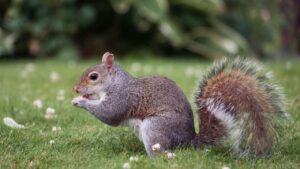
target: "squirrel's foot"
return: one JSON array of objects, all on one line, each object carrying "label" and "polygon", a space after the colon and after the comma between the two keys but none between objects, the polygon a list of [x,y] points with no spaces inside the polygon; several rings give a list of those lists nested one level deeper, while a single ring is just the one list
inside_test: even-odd
[{"label": "squirrel's foot", "polygon": [[73,106],[80,107],[84,107],[85,106],[88,99],[85,98],[81,96],[76,96],[78,97],[73,98],[72,102]]}]

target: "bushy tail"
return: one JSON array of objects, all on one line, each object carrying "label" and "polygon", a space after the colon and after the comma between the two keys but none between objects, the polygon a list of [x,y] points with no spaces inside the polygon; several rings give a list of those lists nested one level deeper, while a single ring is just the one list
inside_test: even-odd
[{"label": "bushy tail", "polygon": [[235,151],[241,155],[259,155],[268,154],[272,149],[276,140],[276,117],[280,116],[284,116],[284,106],[281,92],[274,84],[271,79],[271,73],[265,73],[256,62],[249,60],[243,60],[238,58],[233,60],[225,59],[217,62],[199,83],[198,90],[195,101],[198,109],[197,112],[199,116],[200,130],[198,142],[202,145],[211,145],[224,144],[228,143]]}]

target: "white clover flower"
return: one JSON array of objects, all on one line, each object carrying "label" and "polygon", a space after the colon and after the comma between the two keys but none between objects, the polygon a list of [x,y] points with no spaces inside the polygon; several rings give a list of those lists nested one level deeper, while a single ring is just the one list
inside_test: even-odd
[{"label": "white clover flower", "polygon": [[50,107],[49,106],[46,110],[46,113],[53,114],[55,113],[55,109],[54,109]]},{"label": "white clover flower", "polygon": [[52,119],[56,117],[55,112],[55,110],[53,109],[54,108],[48,107],[44,116],[46,119]]},{"label": "white clover flower", "polygon": [[187,67],[185,71],[185,75],[189,77],[190,77],[195,75],[195,71],[194,67]]},{"label": "white clover flower", "polygon": [[61,127],[57,126],[53,126],[52,128],[52,132],[54,132],[61,131]]},{"label": "white clover flower", "polygon": [[58,95],[62,96],[60,95],[65,95],[65,90],[64,89],[60,89],[58,92]]},{"label": "white clover flower", "polygon": [[54,71],[50,73],[50,79],[52,82],[56,82],[60,79],[60,75],[56,72]]},{"label": "white clover flower", "polygon": [[33,101],[33,105],[39,109],[41,109],[43,106],[42,101],[39,99]]},{"label": "white clover flower", "polygon": [[29,75],[30,74],[35,71],[35,65],[32,63],[28,63],[20,73],[20,76],[23,78],[27,78]]},{"label": "white clover flower", "polygon": [[50,140],[49,143],[51,145],[52,145],[56,142],[54,140]]},{"label": "white clover flower", "polygon": [[229,167],[225,166],[223,166],[222,169],[231,169]]},{"label": "white clover flower", "polygon": [[24,128],[25,128],[25,126],[21,124],[19,124],[13,119],[9,117],[5,117],[4,119],[3,117],[3,121],[6,126],[17,129]]},{"label": "white clover flower", "polygon": [[57,99],[59,101],[64,101],[65,99],[65,90],[64,89],[60,89],[57,94],[56,100]]},{"label": "white clover flower", "polygon": [[167,152],[167,154],[166,154],[168,159],[173,159],[177,156],[176,155],[175,153]]},{"label": "white clover flower", "polygon": [[124,163],[122,167],[124,168],[122,169],[130,169],[130,165],[127,161],[126,163]]},{"label": "white clover flower", "polygon": [[161,147],[162,146],[158,143],[157,142],[156,144],[152,145],[151,149],[152,147],[152,151],[160,151]]},{"label": "white clover flower", "polygon": [[59,95],[56,97],[57,101],[64,101],[65,100],[65,96],[63,95]]},{"label": "white clover flower", "polygon": [[29,73],[36,71],[35,70],[35,65],[33,63],[29,63],[25,66],[24,71],[25,71]]},{"label": "white clover flower", "polygon": [[137,72],[141,71],[142,67],[140,63],[136,62],[132,64],[130,68],[131,71],[133,72]]},{"label": "white clover flower", "polygon": [[138,161],[138,156],[131,156],[129,159],[130,162],[137,161]]}]

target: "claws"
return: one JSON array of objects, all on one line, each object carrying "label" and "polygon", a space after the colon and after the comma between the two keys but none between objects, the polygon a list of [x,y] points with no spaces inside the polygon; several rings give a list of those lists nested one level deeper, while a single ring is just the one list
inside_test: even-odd
[{"label": "claws", "polygon": [[87,100],[87,99],[81,96],[80,96],[73,98],[73,99],[71,103],[73,104],[73,106],[79,107],[83,106],[82,103],[83,101]]}]

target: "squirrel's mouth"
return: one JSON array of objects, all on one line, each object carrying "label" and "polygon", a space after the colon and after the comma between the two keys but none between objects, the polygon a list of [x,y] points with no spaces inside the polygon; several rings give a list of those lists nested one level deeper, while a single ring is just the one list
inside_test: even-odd
[{"label": "squirrel's mouth", "polygon": [[89,100],[95,100],[99,99],[97,95],[93,93],[94,94],[85,94],[81,96]]},{"label": "squirrel's mouth", "polygon": [[84,94],[83,97],[87,99],[90,99],[92,95],[93,94]]}]

